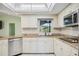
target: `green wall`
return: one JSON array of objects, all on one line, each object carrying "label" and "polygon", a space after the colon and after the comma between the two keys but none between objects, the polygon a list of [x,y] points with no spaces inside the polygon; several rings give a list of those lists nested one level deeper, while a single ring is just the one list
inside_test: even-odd
[{"label": "green wall", "polygon": [[0,18],[1,21],[2,19],[3,23],[3,29],[0,29],[0,36],[9,36],[9,23],[15,23],[15,36],[17,36],[21,35],[21,18],[16,16],[5,15],[1,15]]}]

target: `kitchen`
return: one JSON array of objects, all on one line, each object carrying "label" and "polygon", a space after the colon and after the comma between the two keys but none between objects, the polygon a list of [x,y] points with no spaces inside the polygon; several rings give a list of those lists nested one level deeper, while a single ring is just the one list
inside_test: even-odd
[{"label": "kitchen", "polygon": [[79,50],[78,46],[79,46],[78,42],[79,40],[78,41],[79,35],[78,37],[79,33],[79,25],[78,27],[79,21],[78,22],[79,18],[79,3],[0,3],[0,56],[18,56],[31,54],[34,55],[43,55],[60,56],[78,56],[79,54]]}]

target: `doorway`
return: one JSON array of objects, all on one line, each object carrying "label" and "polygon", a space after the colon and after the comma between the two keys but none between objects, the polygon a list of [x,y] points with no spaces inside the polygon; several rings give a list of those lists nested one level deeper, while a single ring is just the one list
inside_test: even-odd
[{"label": "doorway", "polygon": [[15,23],[9,23],[9,36],[15,36]]}]

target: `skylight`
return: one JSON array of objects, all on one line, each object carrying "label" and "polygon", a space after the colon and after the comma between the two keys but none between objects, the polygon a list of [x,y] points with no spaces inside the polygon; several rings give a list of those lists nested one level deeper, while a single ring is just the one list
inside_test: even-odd
[{"label": "skylight", "polygon": [[45,5],[43,4],[32,4],[32,7],[35,8],[45,8]]},{"label": "skylight", "polygon": [[61,3],[2,3],[3,5],[12,11],[19,14],[57,14],[62,11],[65,7],[69,5],[69,3],[63,3],[65,4]]},{"label": "skylight", "polygon": [[28,8],[32,8],[30,9],[39,8],[46,8],[45,4],[22,4],[21,3],[20,8],[25,8],[23,9]]},{"label": "skylight", "polygon": [[32,5],[27,4],[23,4],[19,6],[22,8],[32,7],[30,6]]},{"label": "skylight", "polygon": [[[52,4],[52,3],[11,3],[7,5],[11,6],[9,7],[13,7],[13,9],[17,12],[31,12],[29,13],[34,12],[46,12],[44,13],[48,12],[52,12],[50,11],[53,9]],[[50,8],[51,6],[52,8]],[[53,5],[54,5],[55,4],[53,4]]]}]

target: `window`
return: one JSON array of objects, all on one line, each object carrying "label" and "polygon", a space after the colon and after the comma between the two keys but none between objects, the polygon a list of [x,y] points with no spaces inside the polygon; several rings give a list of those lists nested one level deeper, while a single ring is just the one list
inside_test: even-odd
[{"label": "window", "polygon": [[11,36],[15,36],[15,23],[10,23],[9,26],[9,35]]},{"label": "window", "polygon": [[49,20],[40,20],[40,31],[43,32],[51,32],[51,21]]},{"label": "window", "polygon": [[78,13],[77,12],[73,12],[72,14],[67,15],[64,19],[64,25],[71,26],[79,25],[78,24]]},{"label": "window", "polygon": [[77,13],[76,13],[74,14],[73,15],[73,22],[76,23],[78,22],[77,15]]},{"label": "window", "polygon": [[64,23],[65,25],[73,23],[72,22],[72,15],[67,16],[69,17],[64,18]]},{"label": "window", "polygon": [[1,21],[0,21],[0,28],[1,30],[3,26],[3,22]]}]

